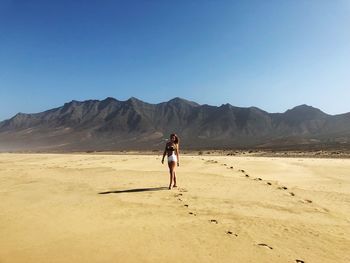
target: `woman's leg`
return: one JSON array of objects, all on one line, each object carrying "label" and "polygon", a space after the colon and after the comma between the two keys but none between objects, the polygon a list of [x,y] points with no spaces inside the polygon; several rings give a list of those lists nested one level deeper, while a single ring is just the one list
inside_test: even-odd
[{"label": "woman's leg", "polygon": [[174,184],[173,182],[173,187],[177,187],[176,176],[175,169],[176,165],[175,165],[173,173],[173,180]]},{"label": "woman's leg", "polygon": [[174,162],[168,162],[170,177],[169,189],[171,189],[172,182],[174,177],[174,171],[176,163]]}]

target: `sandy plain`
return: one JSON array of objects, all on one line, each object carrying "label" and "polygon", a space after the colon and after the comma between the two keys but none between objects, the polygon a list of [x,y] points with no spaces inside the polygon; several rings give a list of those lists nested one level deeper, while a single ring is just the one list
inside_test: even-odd
[{"label": "sandy plain", "polygon": [[181,156],[181,165],[177,170],[179,188],[166,190],[169,178],[166,166],[160,163],[161,156],[157,155],[32,154],[0,154],[0,263],[27,262],[242,262],[338,262],[350,262],[350,159],[283,158],[218,156]]}]

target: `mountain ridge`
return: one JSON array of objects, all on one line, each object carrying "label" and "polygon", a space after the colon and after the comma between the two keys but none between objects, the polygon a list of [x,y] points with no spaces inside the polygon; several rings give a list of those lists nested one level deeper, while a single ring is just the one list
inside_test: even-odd
[{"label": "mountain ridge", "polygon": [[267,145],[271,147],[305,145],[344,144],[350,143],[350,113],[331,115],[311,106],[304,104],[289,109],[282,113],[269,113],[257,107],[236,107],[228,103],[217,106],[202,104],[176,97],[168,101],[155,104],[145,102],[134,97],[121,101],[111,97],[101,100],[70,101],[61,106],[41,112],[29,114],[19,113],[9,119],[0,122],[0,151],[41,150],[61,150],[66,151],[97,150],[140,149],[160,148],[170,133],[175,132],[180,136],[183,146],[189,148],[216,148],[263,147]]}]

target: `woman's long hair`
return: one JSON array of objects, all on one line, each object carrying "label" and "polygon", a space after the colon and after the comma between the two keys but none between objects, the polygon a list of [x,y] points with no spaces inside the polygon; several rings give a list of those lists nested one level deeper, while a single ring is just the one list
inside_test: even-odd
[{"label": "woman's long hair", "polygon": [[174,142],[177,146],[178,148],[179,144],[179,137],[174,133],[173,132],[170,136],[170,138],[174,136],[175,138]]}]

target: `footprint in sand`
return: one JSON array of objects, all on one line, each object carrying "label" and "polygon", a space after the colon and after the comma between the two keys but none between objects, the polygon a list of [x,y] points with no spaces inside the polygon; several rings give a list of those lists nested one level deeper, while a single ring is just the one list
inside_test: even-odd
[{"label": "footprint in sand", "polygon": [[239,236],[231,231],[227,231],[226,234],[231,235],[233,235],[237,237],[237,236]]},{"label": "footprint in sand", "polygon": [[294,196],[296,195],[292,192],[290,192],[288,193],[292,196]]},{"label": "footprint in sand", "polygon": [[272,247],[264,243],[259,243],[258,246],[262,246],[267,248],[271,250],[274,249]]},{"label": "footprint in sand", "polygon": [[218,224],[218,221],[215,219],[211,219],[210,222],[216,224]]},{"label": "footprint in sand", "polygon": [[304,199],[302,200],[301,201],[301,202],[306,203],[312,203],[313,201],[308,199]]},{"label": "footprint in sand", "polygon": [[196,213],[190,212],[188,213],[191,215],[197,216],[196,215]]},{"label": "footprint in sand", "polygon": [[306,199],[302,199],[298,201],[298,202],[306,204],[311,203],[313,202],[310,200],[307,201]]},{"label": "footprint in sand", "polygon": [[302,260],[296,259],[296,261],[295,259],[296,263],[306,263]]},{"label": "footprint in sand", "polygon": [[245,174],[245,177],[249,177],[249,175],[247,174]]},{"label": "footprint in sand", "polygon": [[268,185],[273,185],[269,182],[267,182]]},{"label": "footprint in sand", "polygon": [[280,186],[282,187],[278,187],[278,189],[283,190],[287,190],[288,188],[284,186]]},{"label": "footprint in sand", "polygon": [[330,212],[329,209],[325,208],[319,208],[317,209],[316,210],[316,211],[326,213]]},{"label": "footprint in sand", "polygon": [[189,207],[189,205],[187,204],[183,205],[186,207]]}]

